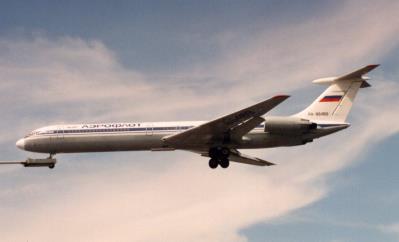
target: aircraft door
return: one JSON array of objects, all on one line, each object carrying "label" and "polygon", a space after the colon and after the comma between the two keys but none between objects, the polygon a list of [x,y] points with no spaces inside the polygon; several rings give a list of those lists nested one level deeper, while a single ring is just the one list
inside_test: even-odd
[{"label": "aircraft door", "polygon": [[59,126],[55,131],[55,135],[53,137],[53,141],[57,143],[63,139],[64,137],[64,128],[63,126]]},{"label": "aircraft door", "polygon": [[64,137],[64,131],[63,127],[58,127],[57,139],[60,140],[62,140]]},{"label": "aircraft door", "polygon": [[150,123],[148,125],[147,123],[146,130],[146,135],[153,135],[153,125],[154,124]]},{"label": "aircraft door", "polygon": [[49,146],[53,148],[50,149],[53,149],[52,153],[57,153],[58,148],[64,138],[64,130],[62,126],[59,127],[58,126],[56,130],[54,130],[54,134],[50,136],[50,142]]}]

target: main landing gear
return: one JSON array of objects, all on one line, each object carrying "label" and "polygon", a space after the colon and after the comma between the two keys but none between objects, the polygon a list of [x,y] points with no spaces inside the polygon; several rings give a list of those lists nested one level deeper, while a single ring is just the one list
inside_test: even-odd
[{"label": "main landing gear", "polygon": [[211,159],[209,161],[209,167],[213,169],[217,168],[218,164],[219,165],[223,168],[225,168],[229,167],[229,162],[230,164],[228,157],[230,153],[229,149],[221,147],[214,147],[216,148],[211,148],[209,151],[209,157],[211,157]]}]

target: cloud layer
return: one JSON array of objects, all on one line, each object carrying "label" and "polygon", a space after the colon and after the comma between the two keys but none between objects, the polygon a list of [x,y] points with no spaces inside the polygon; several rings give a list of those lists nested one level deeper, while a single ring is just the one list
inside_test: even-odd
[{"label": "cloud layer", "polygon": [[[381,74],[374,83],[374,88],[360,92],[352,118],[353,126],[346,131],[301,147],[272,149],[264,151],[246,151],[281,164],[272,168],[261,168],[235,164],[230,169],[213,171],[207,167],[206,159],[185,152],[165,153],[105,154],[89,156],[72,156],[73,163],[61,163],[53,173],[43,170],[12,169],[3,171],[0,183],[0,235],[6,241],[213,241],[246,241],[240,230],[254,224],[281,216],[318,200],[328,193],[327,175],[350,164],[361,154],[384,138],[399,133],[399,115],[384,103],[388,98],[393,106],[399,105],[399,83],[387,80]],[[288,26],[276,31],[265,29],[249,40],[239,39],[239,33],[227,32],[213,37],[225,48],[223,56],[216,56],[212,63],[177,71],[176,75],[164,80],[151,78],[153,73],[141,73],[121,65],[116,55],[99,41],[90,41],[74,38],[49,39],[45,37],[0,41],[0,104],[3,111],[2,128],[7,123],[14,123],[13,128],[2,131],[1,144],[11,146],[16,138],[31,129],[57,122],[132,120],[161,120],[210,118],[253,103],[252,98],[265,97],[279,91],[293,92],[309,84],[310,79],[329,74],[338,74],[383,58],[386,53],[396,47],[398,35],[397,4],[388,5],[355,4],[351,2],[326,15]],[[388,121],[391,125],[389,129],[385,128]],[[136,160],[131,163],[120,160]]]}]

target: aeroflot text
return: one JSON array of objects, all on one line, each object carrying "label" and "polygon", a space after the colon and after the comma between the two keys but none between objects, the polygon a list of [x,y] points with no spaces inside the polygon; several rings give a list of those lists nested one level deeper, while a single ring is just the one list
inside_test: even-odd
[{"label": "aeroflot text", "polygon": [[130,127],[140,127],[140,123],[112,123],[110,124],[85,124],[80,128],[113,128]]}]

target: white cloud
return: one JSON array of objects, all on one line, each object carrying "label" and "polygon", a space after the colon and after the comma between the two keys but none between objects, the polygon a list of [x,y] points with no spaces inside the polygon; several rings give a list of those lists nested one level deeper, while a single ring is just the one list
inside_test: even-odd
[{"label": "white cloud", "polygon": [[[23,216],[31,219],[23,220],[8,220],[4,225],[10,229],[15,226],[15,230],[2,235],[4,239],[9,239],[39,238],[43,241],[59,240],[59,234],[63,232],[65,241],[86,241],[90,240],[103,241],[115,240],[120,241],[210,241],[238,241],[240,237],[235,231],[244,224],[260,221],[266,217],[274,217],[291,208],[291,203],[304,204],[318,196],[317,191],[303,187],[290,184],[274,184],[261,174],[254,174],[250,171],[240,168],[241,172],[210,172],[205,163],[197,160],[197,163],[192,162],[185,164],[181,162],[171,166],[168,170],[161,173],[148,172],[143,175],[136,171],[125,171],[126,168],[113,170],[110,174],[118,174],[117,178],[99,180],[100,177],[107,177],[105,172],[87,177],[73,176],[74,181],[62,182],[63,186],[80,187],[60,196],[54,197],[50,195],[50,199],[43,204],[36,205],[31,208],[14,212],[17,218]],[[58,182],[43,191],[52,194],[51,190],[61,184]],[[2,210],[3,215],[11,215]],[[46,230],[39,229],[45,225]],[[285,200],[277,199],[282,196]],[[48,224],[50,218],[52,222]]]},{"label": "white cloud", "polygon": [[[357,1],[345,1],[337,10],[314,14],[317,15],[304,21],[275,29],[254,28],[258,30],[250,37],[242,37],[242,33],[232,31],[228,33],[228,38],[221,37],[220,46],[225,49],[225,54],[220,63],[210,63],[206,70],[199,68],[199,75],[204,73],[215,76],[218,80],[223,80],[230,84],[234,83],[234,88],[226,89],[233,95],[240,97],[244,91],[255,96],[262,96],[280,91],[285,92],[308,85],[310,79],[328,75],[336,75],[360,66],[378,62],[389,51],[396,46],[399,35],[399,22],[397,15],[398,3],[392,1],[385,4]],[[221,36],[227,35],[221,32]]]},{"label": "white cloud", "polygon": [[[328,189],[325,175],[348,165],[360,154],[380,140],[399,131],[399,115],[384,104],[388,97],[392,105],[399,105],[399,83],[377,80],[373,89],[361,90],[352,127],[348,130],[303,147],[274,149],[252,152],[281,165],[265,169],[234,164],[231,169],[212,171],[207,167],[206,160],[193,154],[179,152],[162,155],[140,153],[131,156],[104,156],[121,166],[101,169],[92,161],[93,170],[80,170],[82,165],[75,162],[78,167],[64,170],[69,164],[63,162],[53,174],[43,170],[12,170],[1,174],[9,180],[0,183],[1,188],[11,187],[0,192],[0,233],[3,240],[60,241],[246,241],[246,237],[239,233],[240,229],[262,221],[266,221],[307,205],[325,196]],[[12,145],[18,131],[42,126],[47,122],[63,121],[172,119],[186,117],[182,112],[193,114],[193,119],[214,113],[219,115],[229,108],[250,105],[252,96],[270,95],[277,90],[294,90],[305,85],[302,81],[337,71],[348,71],[353,67],[380,58],[391,48],[398,33],[397,24],[386,25],[386,18],[395,24],[397,5],[395,6],[346,5],[335,12],[314,20],[275,31],[265,30],[248,43],[240,43],[238,50],[233,51],[227,42],[226,55],[215,60],[210,67],[178,72],[179,78],[166,82],[151,82],[147,74],[124,68],[110,50],[100,42],[69,38],[54,40],[39,38],[32,40],[0,40],[0,99],[4,117],[0,122],[16,124],[14,129],[4,130],[1,137],[2,143]],[[180,77],[192,74],[192,82],[208,78],[216,83],[219,79],[223,82],[208,93],[182,84]],[[134,164],[121,164],[120,158],[137,160]],[[382,128],[391,121],[390,129]],[[13,178],[24,173],[26,178]],[[379,18],[383,12],[385,19]],[[84,158],[74,158],[82,162]]]},{"label": "white cloud", "polygon": [[391,223],[393,224],[389,224],[381,225],[377,227],[380,231],[384,233],[389,234],[396,236],[396,238],[399,238],[399,223]]}]

